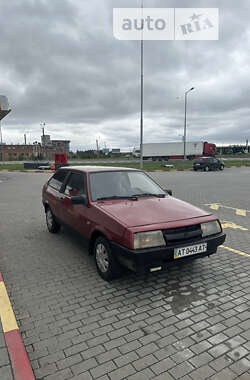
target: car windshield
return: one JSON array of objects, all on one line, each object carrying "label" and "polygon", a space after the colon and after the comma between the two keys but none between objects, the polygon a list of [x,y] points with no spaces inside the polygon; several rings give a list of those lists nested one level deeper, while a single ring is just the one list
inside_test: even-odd
[{"label": "car windshield", "polygon": [[92,201],[104,200],[113,199],[135,198],[149,196],[153,196],[164,197],[166,194],[152,179],[142,172],[138,171],[113,171],[109,172],[108,171],[104,172],[90,173],[89,176],[90,189],[91,197]]}]

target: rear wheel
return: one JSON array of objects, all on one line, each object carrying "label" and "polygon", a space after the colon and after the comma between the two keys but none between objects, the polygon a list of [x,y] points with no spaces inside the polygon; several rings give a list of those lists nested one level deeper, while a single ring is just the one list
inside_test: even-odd
[{"label": "rear wheel", "polygon": [[48,207],[46,211],[46,222],[48,230],[51,233],[56,233],[60,231],[60,225],[56,220],[50,208]]},{"label": "rear wheel", "polygon": [[204,169],[205,172],[208,172],[209,171],[209,167],[207,166],[205,166]]},{"label": "rear wheel", "polygon": [[100,275],[104,280],[109,281],[115,278],[120,276],[122,272],[122,268],[121,266],[113,255],[111,251],[110,245],[108,241],[105,237],[99,236],[96,240],[94,244],[93,251],[97,270]]}]

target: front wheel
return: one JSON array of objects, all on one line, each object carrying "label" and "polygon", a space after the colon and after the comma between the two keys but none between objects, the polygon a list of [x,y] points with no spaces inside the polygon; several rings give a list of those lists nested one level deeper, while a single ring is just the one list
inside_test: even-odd
[{"label": "front wheel", "polygon": [[51,233],[56,233],[60,231],[60,225],[56,220],[50,208],[47,208],[46,213],[46,222],[48,230]]},{"label": "front wheel", "polygon": [[96,240],[94,244],[93,251],[97,270],[99,274],[104,280],[109,281],[115,278],[120,276],[122,272],[122,268],[121,266],[113,255],[111,251],[110,245],[108,241],[105,237],[100,236]]}]

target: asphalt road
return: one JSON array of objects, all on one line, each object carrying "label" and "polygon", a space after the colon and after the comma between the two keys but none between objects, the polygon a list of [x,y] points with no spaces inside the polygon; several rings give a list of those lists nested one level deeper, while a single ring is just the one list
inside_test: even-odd
[{"label": "asphalt road", "polygon": [[246,380],[250,378],[250,230],[250,171],[247,167],[216,172],[173,172],[152,174],[164,187],[172,189],[175,196],[213,212],[223,221],[227,238],[223,248],[210,258],[183,265],[179,264],[166,271],[139,277],[128,272],[120,279],[107,284],[97,275],[93,260],[87,253],[85,242],[77,236],[66,230],[57,235],[48,234],[46,228],[41,200],[41,187],[50,175],[42,173],[0,173],[0,265],[27,351],[37,379],[55,380],[72,379],[128,380],[151,379],[184,379],[235,379]]}]

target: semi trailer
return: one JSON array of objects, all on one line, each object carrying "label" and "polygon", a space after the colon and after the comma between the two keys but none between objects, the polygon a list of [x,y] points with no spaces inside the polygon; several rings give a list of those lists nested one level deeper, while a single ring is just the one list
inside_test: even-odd
[{"label": "semi trailer", "polygon": [[[149,143],[143,144],[143,159],[151,159],[154,161],[159,160],[180,159],[184,158],[184,142],[169,142],[167,143]],[[216,145],[206,142],[186,142],[186,158],[191,159],[198,158],[202,156],[215,157],[216,155]]]}]

